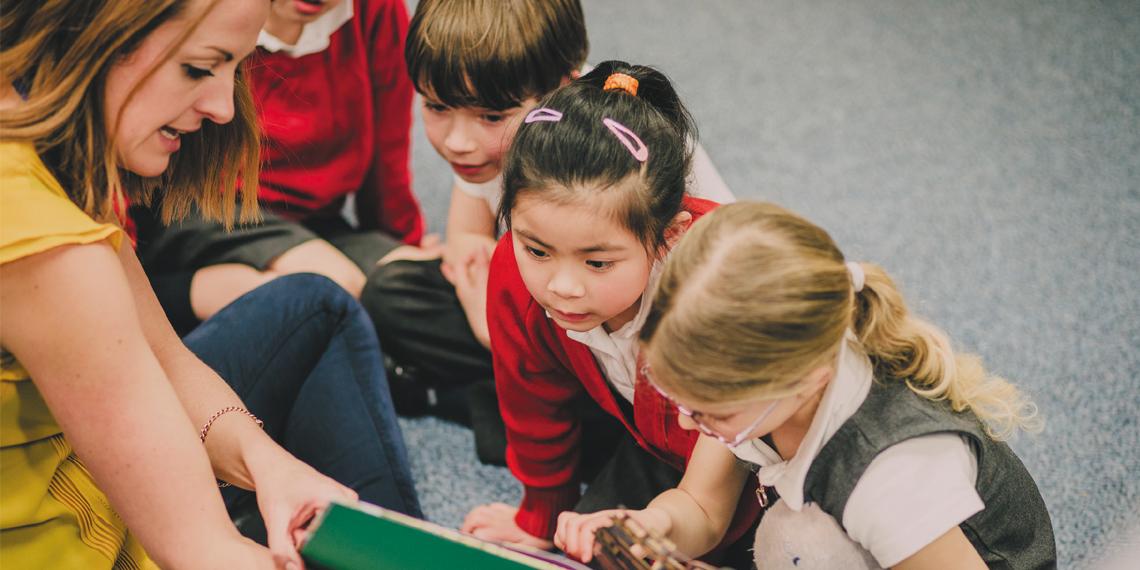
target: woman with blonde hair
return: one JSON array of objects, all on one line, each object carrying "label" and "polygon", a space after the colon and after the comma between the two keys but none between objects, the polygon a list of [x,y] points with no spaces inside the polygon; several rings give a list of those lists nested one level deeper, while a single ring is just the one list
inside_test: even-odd
[{"label": "woman with blonde hair", "polygon": [[[309,275],[276,282],[239,300],[207,336],[181,343],[164,317],[119,221],[127,203],[145,203],[160,190],[167,220],[178,218],[194,203],[202,211],[228,222],[235,211],[237,179],[257,179],[258,133],[240,62],[252,51],[270,4],[243,0],[52,0],[6,4],[0,29],[0,278],[0,499],[0,557],[5,567],[36,568],[239,567],[302,566],[295,544],[304,525],[331,500],[354,500],[355,491],[318,472],[341,467],[333,461],[321,466],[301,454],[319,452],[341,419],[363,417],[368,428],[344,440],[382,447],[395,434],[393,448],[360,448],[358,455],[380,456],[367,471],[356,464],[334,476],[368,490],[380,480],[391,490],[407,473],[373,334],[359,306],[330,282]],[[268,535],[269,551],[240,535],[230,519],[218,490],[219,481],[254,492]],[[358,383],[337,416],[314,418],[311,411],[329,412],[334,391],[313,382],[344,376]],[[256,212],[255,183],[242,190],[243,214]],[[260,408],[245,403],[210,367],[214,366]],[[249,320],[269,314],[277,318],[253,335]],[[271,435],[285,442],[316,470],[273,441]],[[347,464],[356,458],[342,451],[336,461]],[[405,506],[418,513],[413,491]]]},{"label": "woman with blonde hair", "polygon": [[[674,540],[683,551],[695,556],[717,543],[735,509],[737,494],[753,469],[761,486],[756,495],[762,506],[772,505],[757,531],[756,563],[759,568],[818,565],[812,567],[985,568],[1034,568],[1055,566],[1056,552],[1049,515],[1032,477],[1004,441],[1020,429],[1036,429],[1035,407],[1011,383],[986,372],[977,357],[955,353],[942,331],[910,315],[892,279],[876,264],[848,262],[825,231],[785,209],[761,202],[723,206],[696,223],[669,258],[641,335],[646,378],[677,407],[682,425],[702,432],[681,484],[630,515]],[[576,557],[591,557],[594,530],[608,523],[612,510],[584,515],[563,514],[555,541]],[[787,528],[819,530],[809,538]]]}]

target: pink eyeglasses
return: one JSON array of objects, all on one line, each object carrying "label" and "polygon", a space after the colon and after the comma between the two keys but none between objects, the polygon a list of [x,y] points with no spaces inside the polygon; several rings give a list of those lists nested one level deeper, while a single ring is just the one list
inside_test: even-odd
[{"label": "pink eyeglasses", "polygon": [[725,437],[703,422],[700,418],[702,413],[698,411],[691,410],[679,403],[660,388],[652,378],[650,366],[646,363],[641,369],[642,374],[650,385],[665,399],[675,406],[679,413],[691,419],[701,432],[710,437],[714,438],[729,447],[736,447],[748,439],[749,435],[773,412],[780,402],[780,400],[773,401],[757,419],[731,439]]}]

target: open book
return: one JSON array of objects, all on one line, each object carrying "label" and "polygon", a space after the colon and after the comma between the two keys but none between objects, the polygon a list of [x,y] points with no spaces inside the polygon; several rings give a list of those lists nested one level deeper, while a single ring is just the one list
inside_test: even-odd
[{"label": "open book", "polygon": [[505,545],[483,541],[457,531],[365,503],[334,503],[312,524],[301,552],[308,566],[330,570],[346,570],[383,569],[406,570],[453,568],[480,570],[560,569],[589,570],[586,566],[549,552],[515,545]]}]

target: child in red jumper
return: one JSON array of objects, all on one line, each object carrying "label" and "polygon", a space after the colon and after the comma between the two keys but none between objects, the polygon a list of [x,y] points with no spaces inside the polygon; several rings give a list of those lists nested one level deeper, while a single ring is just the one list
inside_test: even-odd
[{"label": "child in red jumper", "polygon": [[[357,297],[379,259],[431,254],[412,247],[423,239],[425,221],[411,189],[410,144],[412,88],[403,66],[403,41],[408,25],[408,13],[401,0],[275,0],[247,69],[264,137],[259,195],[263,213],[261,223],[227,232],[223,226],[197,217],[170,228],[163,228],[155,216],[135,211],[139,229],[139,252],[168,315],[183,333],[239,296],[270,279],[291,272],[323,273]],[[349,195],[355,195],[355,214],[360,227],[352,227],[341,214]]]},{"label": "child in red jumper", "polygon": [[[526,116],[508,153],[499,216],[509,232],[500,240],[492,260],[487,304],[497,389],[508,440],[507,462],[526,489],[519,508],[500,504],[477,507],[468,514],[462,529],[482,538],[549,547],[559,512],[572,509],[583,513],[618,506],[641,509],[663,485],[675,486],[697,438],[677,425],[676,412],[639,374],[637,340],[662,262],[693,220],[716,206],[712,202],[684,195],[691,161],[692,121],[666,77],[649,68],[607,61],[588,74],[551,94]],[[575,413],[575,399],[585,394],[625,426],[627,436],[581,497],[580,458],[598,451],[580,447],[580,420]],[[720,549],[747,556],[745,536],[760,510],[748,489]]]},{"label": "child in red jumper", "polygon": [[[394,382],[395,387],[405,387],[402,412],[426,412],[450,418],[469,410],[478,456],[485,463],[504,464],[505,442],[495,400],[486,307],[489,260],[502,229],[496,223],[502,178],[502,162],[516,130],[530,109],[554,89],[589,71],[587,29],[579,0],[420,0],[411,19],[405,51],[408,73],[422,100],[421,115],[427,140],[454,173],[446,229],[446,246],[441,260],[401,261],[385,265],[377,279],[370,279],[360,300],[383,326],[378,332],[385,350],[415,381]],[[707,154],[696,144],[688,192],[721,203],[735,200]]]}]

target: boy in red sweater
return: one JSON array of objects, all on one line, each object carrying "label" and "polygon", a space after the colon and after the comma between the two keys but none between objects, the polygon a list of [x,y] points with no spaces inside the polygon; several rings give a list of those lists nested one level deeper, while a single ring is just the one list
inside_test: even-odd
[{"label": "boy in red sweater", "polygon": [[[254,287],[285,273],[308,272],[326,275],[357,297],[381,258],[426,257],[439,253],[414,247],[423,239],[424,223],[418,202],[411,192],[410,143],[412,88],[403,67],[403,43],[409,18],[402,0],[273,0],[271,12],[246,69],[264,136],[259,198],[263,207],[263,221],[228,232],[222,225],[196,218],[164,229],[153,214],[134,211],[139,227],[139,252],[165,309],[180,332],[184,332]],[[355,195],[356,228],[342,217],[347,197]]]},{"label": "boy in red sweater", "polygon": [[[499,504],[479,506],[468,514],[462,529],[482,538],[548,548],[559,513],[570,510],[586,512],[618,507],[641,508],[659,491],[676,486],[697,437],[678,425],[676,411],[641,375],[638,340],[663,262],[693,220],[716,206],[713,202],[686,196],[695,132],[691,119],[668,80],[654,69],[606,61],[591,72],[548,96],[526,115],[505,160],[499,216],[507,229],[492,258],[487,303],[497,390],[508,441],[507,464],[526,489],[520,507]],[[601,450],[582,441],[582,422],[575,400],[586,396],[624,426],[615,451]],[[760,513],[751,489],[746,489],[715,558],[728,553],[732,562],[749,560],[750,530]],[[582,462],[608,452],[604,466],[581,496]]]},{"label": "boy in red sweater", "polygon": [[[408,73],[423,100],[421,112],[427,138],[454,173],[446,231],[446,244],[442,260],[393,262],[380,269],[381,277],[370,280],[361,296],[362,302],[384,327],[378,332],[387,353],[406,369],[416,369],[421,395],[418,410],[447,416],[450,410],[469,408],[480,460],[503,464],[505,445],[495,403],[486,307],[489,258],[500,232],[496,218],[501,193],[502,160],[523,117],[544,96],[587,70],[588,41],[583,12],[579,0],[421,0],[412,19],[405,50]],[[693,193],[719,202],[732,201],[732,195],[703,150],[698,145],[689,187]],[[403,401],[402,411],[412,411],[409,400]]]}]

